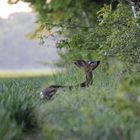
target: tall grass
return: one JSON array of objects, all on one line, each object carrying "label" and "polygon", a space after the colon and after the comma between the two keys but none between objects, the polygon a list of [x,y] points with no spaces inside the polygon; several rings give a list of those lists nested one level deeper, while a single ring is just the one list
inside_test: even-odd
[{"label": "tall grass", "polygon": [[82,71],[78,70],[74,67],[70,67],[64,72],[56,74],[58,75],[40,77],[20,78],[8,78],[0,80],[0,126],[0,140],[25,139],[58,140],[97,140],[110,140],[108,139],[117,140],[138,140],[140,136],[140,105],[139,101],[140,81],[140,76],[137,74],[132,75],[118,74],[108,74],[100,68],[94,72],[94,77],[93,84],[88,88],[76,88],[71,91],[67,89],[63,90],[59,90],[52,100],[48,101],[39,99],[39,91],[44,88],[52,84],[67,85],[74,85],[81,82],[83,79]]}]

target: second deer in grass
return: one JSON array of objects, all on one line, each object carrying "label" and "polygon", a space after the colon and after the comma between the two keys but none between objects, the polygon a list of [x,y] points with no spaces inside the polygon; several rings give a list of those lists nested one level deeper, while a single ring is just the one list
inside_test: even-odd
[{"label": "second deer in grass", "polygon": [[58,89],[62,88],[66,88],[71,89],[75,87],[87,87],[92,84],[93,78],[93,76],[92,71],[95,70],[100,63],[100,61],[88,61],[82,60],[78,60],[73,63],[80,68],[82,68],[84,70],[85,74],[85,81],[77,85],[73,86],[66,86],[56,85],[52,85],[42,90],[42,92],[40,92],[40,98],[43,98],[41,99],[45,98],[49,99],[54,95],[55,95]]}]

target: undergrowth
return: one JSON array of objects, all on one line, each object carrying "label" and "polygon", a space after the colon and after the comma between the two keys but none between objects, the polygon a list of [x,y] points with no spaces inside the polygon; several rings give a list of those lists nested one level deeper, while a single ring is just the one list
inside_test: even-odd
[{"label": "undergrowth", "polygon": [[39,93],[41,89],[48,86],[52,84],[67,85],[74,85],[81,82],[84,79],[82,71],[78,70],[74,67],[72,67],[63,72],[56,75],[43,77],[18,78],[0,79],[0,139],[3,140],[29,139],[42,140],[91,140],[110,140],[108,139],[117,140],[138,140],[140,136],[140,98],[139,94],[140,88],[140,78],[139,73],[131,74],[120,73],[116,74],[104,72],[101,67],[94,72],[94,77],[93,84],[88,88],[81,88],[70,90],[67,89],[63,90],[59,90],[55,96],[50,101],[44,100],[39,99]]}]

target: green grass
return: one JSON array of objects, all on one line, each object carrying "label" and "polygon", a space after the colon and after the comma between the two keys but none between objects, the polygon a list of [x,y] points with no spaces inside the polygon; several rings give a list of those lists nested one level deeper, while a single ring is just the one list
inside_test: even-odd
[{"label": "green grass", "polygon": [[52,75],[62,70],[53,70],[55,71],[49,70],[22,70],[24,71],[18,70],[12,71],[8,70],[10,71],[6,71],[2,70],[4,71],[0,71],[0,78],[16,78],[14,77],[18,78],[19,76],[19,78],[24,77],[36,77],[45,76]]},{"label": "green grass", "polygon": [[[110,140],[138,140],[140,136],[140,103],[139,99],[140,83],[140,78],[139,74],[126,75],[124,74],[108,74],[99,68],[94,73],[94,80],[93,85],[88,88],[82,88],[74,89],[70,91],[68,89],[64,90],[59,90],[52,100],[48,101],[41,100],[38,93],[41,89],[46,87],[52,84],[73,85],[78,83],[83,80],[82,72],[74,68],[70,68],[65,72],[59,73],[55,75],[41,76],[36,77],[0,78],[0,140],[17,140],[21,139],[26,140],[72,140]],[[137,98],[135,99],[131,98],[130,94]]]}]

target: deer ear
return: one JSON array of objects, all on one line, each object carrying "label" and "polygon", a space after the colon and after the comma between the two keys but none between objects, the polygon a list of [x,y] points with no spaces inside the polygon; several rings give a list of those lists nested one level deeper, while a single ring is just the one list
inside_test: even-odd
[{"label": "deer ear", "polygon": [[100,63],[100,61],[88,61],[88,63],[91,67],[93,71]]},{"label": "deer ear", "polygon": [[87,66],[87,62],[83,60],[76,60],[74,63],[75,65],[81,68]]}]

